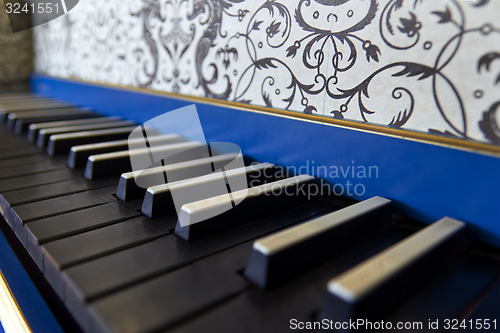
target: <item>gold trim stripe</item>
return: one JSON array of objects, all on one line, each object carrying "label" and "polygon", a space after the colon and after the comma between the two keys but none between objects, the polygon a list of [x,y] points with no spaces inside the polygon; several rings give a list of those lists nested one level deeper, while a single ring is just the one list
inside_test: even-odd
[{"label": "gold trim stripe", "polygon": [[2,272],[0,270],[0,321],[5,333],[21,333],[23,332],[30,333],[31,331],[23,315],[21,310],[14,297],[4,277]]},{"label": "gold trim stripe", "polygon": [[[137,92],[150,95],[167,97],[196,103],[197,102],[244,111],[257,113],[261,113],[328,125],[337,127],[393,137],[451,148],[500,157],[500,146],[481,142],[449,137],[411,130],[395,128],[387,126],[355,121],[349,120],[336,119],[323,116],[306,114],[299,112],[277,109],[261,106],[250,105],[241,103],[210,98],[187,95],[177,93],[165,92],[142,88],[103,83],[72,78],[50,77],[62,81],[89,84],[106,88],[112,88],[124,91]],[[46,77],[50,76],[40,75]]]}]

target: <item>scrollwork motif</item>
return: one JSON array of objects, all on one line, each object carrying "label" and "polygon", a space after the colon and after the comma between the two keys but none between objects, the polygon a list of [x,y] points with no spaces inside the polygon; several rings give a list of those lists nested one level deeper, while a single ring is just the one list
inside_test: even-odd
[{"label": "scrollwork motif", "polygon": [[[111,77],[114,83],[125,82],[139,86],[321,115],[426,131],[435,134],[485,141],[498,144],[499,109],[497,98],[500,81],[500,29],[490,15],[480,21],[478,12],[494,12],[500,5],[488,0],[469,2],[454,0],[433,1],[420,0],[303,0],[293,3],[281,0],[125,0],[130,22],[114,5],[106,5],[103,12],[97,14],[87,8],[87,23],[71,12],[68,30],[81,30],[83,37],[91,46],[82,52],[85,64],[96,54],[105,61],[93,62],[90,74],[67,63],[57,67],[58,75],[66,70],[69,76],[92,78]],[[47,54],[41,41],[53,43],[58,35],[40,26],[38,49]],[[70,37],[65,48],[58,39],[51,52],[61,54],[67,47],[77,56],[79,52]],[[128,37],[121,40],[116,28]],[[95,8],[101,0],[89,0]],[[476,81],[465,76],[476,75]],[[49,70],[43,65],[36,65],[43,70]],[[98,75],[94,71],[106,71]],[[125,65],[118,68],[117,62]]]}]

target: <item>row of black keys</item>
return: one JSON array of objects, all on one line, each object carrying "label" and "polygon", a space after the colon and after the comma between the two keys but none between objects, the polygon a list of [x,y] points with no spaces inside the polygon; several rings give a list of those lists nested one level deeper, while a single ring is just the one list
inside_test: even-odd
[{"label": "row of black keys", "polygon": [[[174,326],[181,330],[218,324],[230,327],[253,318],[266,317],[265,322],[253,323],[267,329],[287,330],[290,318],[312,319],[324,316],[338,320],[363,314],[379,314],[372,309],[387,310],[392,304],[386,300],[381,302],[385,295],[403,295],[413,289],[405,285],[393,289],[398,281],[414,281],[403,274],[386,271],[386,276],[374,275],[373,283],[360,285],[353,282],[360,273],[352,270],[329,283],[329,296],[324,303],[326,278],[334,276],[412,233],[402,223],[374,236],[390,219],[387,199],[376,198],[309,222],[298,227],[256,242],[252,240],[321,214],[344,207],[352,202],[338,198],[334,200],[294,201],[295,208],[285,209],[290,200],[272,200],[268,211],[252,216],[252,223],[233,222],[242,214],[255,211],[255,206],[265,208],[270,200],[257,200],[224,218],[228,222],[210,221],[220,227],[216,236],[205,237],[210,228],[208,223],[203,224],[199,234],[188,244],[171,233],[177,221],[176,216],[171,214],[152,220],[139,216],[140,199],[123,204],[110,195],[116,187],[111,178],[89,183],[77,177],[74,172],[61,168],[63,163],[29,151],[15,157],[8,154],[20,150],[27,145],[3,133],[2,138],[13,141],[13,146],[0,151],[6,154],[0,163],[7,176],[0,180],[0,190],[3,194],[2,212],[55,289],[85,330],[104,329],[123,331],[141,331]],[[372,261],[380,265],[402,265],[404,272],[422,272],[424,282],[433,269],[451,255],[446,250],[455,247],[451,256],[461,255],[457,244],[463,227],[459,222],[446,220],[438,224],[446,233],[437,239],[438,246],[430,253],[425,252],[426,246],[432,248],[434,243],[425,244],[425,234],[415,241],[423,248],[413,248],[418,260],[397,260],[398,248]],[[473,277],[475,287],[464,294],[462,302],[454,303],[456,314],[494,280],[496,270],[484,268],[485,274]],[[469,252],[451,272],[442,273],[451,279],[470,265],[477,264]],[[247,279],[262,287],[278,286],[266,292],[255,290],[238,274],[245,266]],[[19,171],[19,166],[37,159],[48,165]],[[210,308],[214,304],[222,304],[214,310],[204,313],[194,321],[185,321],[190,316]],[[278,310],[284,303],[289,304],[289,318],[285,321]],[[356,242],[367,228],[375,232],[365,240]],[[68,181],[76,184],[74,189],[63,189]],[[235,319],[219,322],[227,313]],[[344,256],[334,256],[342,249],[347,252]],[[52,184],[34,185],[44,179]],[[407,316],[410,312],[399,311],[399,316]],[[53,186],[52,192],[43,192],[48,186]],[[135,187],[133,198],[141,196]],[[311,306],[303,307],[304,300]]]}]

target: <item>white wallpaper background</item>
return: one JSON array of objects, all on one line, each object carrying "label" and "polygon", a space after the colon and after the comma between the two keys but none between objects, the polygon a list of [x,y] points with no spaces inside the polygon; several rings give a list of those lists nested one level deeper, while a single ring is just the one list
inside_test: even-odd
[{"label": "white wallpaper background", "polygon": [[37,72],[59,77],[74,78],[240,102],[332,117],[361,121],[491,143],[500,145],[500,0],[246,0],[82,0],[69,14],[34,29]]}]

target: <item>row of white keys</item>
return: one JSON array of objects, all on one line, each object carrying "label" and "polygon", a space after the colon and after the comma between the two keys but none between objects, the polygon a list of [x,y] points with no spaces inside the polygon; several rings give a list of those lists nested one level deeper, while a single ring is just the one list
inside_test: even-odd
[{"label": "row of white keys", "polygon": [[184,204],[180,210],[175,232],[178,236],[188,241],[233,228],[247,221],[273,213],[287,207],[293,206],[308,200],[309,186],[315,182],[315,178],[308,175],[301,175],[233,192],[229,189],[229,193],[194,202]]},{"label": "row of white keys", "polygon": [[391,217],[391,200],[379,197],[369,199],[314,219],[310,221],[260,239],[254,242],[251,255],[245,271],[245,276],[259,287],[268,288],[283,282],[322,263],[331,257],[337,255],[355,241],[359,239],[364,235],[369,235],[389,225]]},{"label": "row of white keys", "polygon": [[47,128],[41,129],[38,134],[36,145],[40,148],[44,148],[47,146],[50,136],[53,135],[65,133],[72,133],[93,130],[114,128],[134,126],[134,122],[130,121],[120,120],[106,122],[105,120],[104,122],[80,125],[65,126],[63,127]]},{"label": "row of white keys", "polygon": [[105,141],[125,139],[129,137],[130,133],[137,127],[132,125],[131,127],[127,127],[79,132],[74,133],[56,134],[50,136],[48,145],[47,146],[47,152],[50,156],[61,154],[68,153],[72,147],[78,145],[96,143]]},{"label": "row of white keys", "polygon": [[43,102],[24,103],[20,103],[8,104],[0,105],[0,123],[5,123],[9,114],[16,112],[26,112],[31,111],[35,112],[59,109],[63,109],[74,108],[74,106],[55,101],[41,101]]},{"label": "row of white keys", "polygon": [[[128,139],[109,141],[72,146],[68,158],[68,166],[73,169],[84,167],[86,166],[87,160],[89,156],[124,150],[128,148],[130,144],[134,144],[144,139],[141,138],[137,139]],[[173,134],[167,134],[163,135],[150,136],[148,140],[151,145],[162,145],[180,142],[180,136]]]},{"label": "row of white keys", "polygon": [[[216,172],[184,180],[181,180],[147,188],[142,207],[142,213],[149,218],[155,218],[167,215],[167,214],[176,212],[171,191],[178,192],[189,192],[189,198],[196,202],[196,197],[203,198],[211,194],[212,185],[223,180],[233,184],[233,179],[237,177],[244,177],[248,180],[247,185],[252,186],[260,185],[263,181],[263,174],[273,175],[274,164],[264,163],[260,163],[240,168],[233,169],[222,172]],[[268,176],[266,180],[272,180],[272,176]]]},{"label": "row of white keys", "polygon": [[93,124],[104,122],[117,121],[122,119],[119,117],[102,117],[95,115],[96,117],[73,120],[58,121],[37,123],[33,123],[29,125],[28,130],[28,140],[32,143],[36,143],[37,137],[38,137],[38,133],[41,129],[61,127],[82,125]]},{"label": "row of white keys", "polygon": [[0,106],[7,104],[18,103],[24,103],[28,102],[32,103],[37,102],[37,103],[47,101],[49,100],[41,96],[30,93],[16,93],[14,94],[4,94],[0,95]]},{"label": "row of white keys", "polygon": [[319,317],[339,322],[361,319],[374,319],[402,300],[427,280],[444,265],[448,264],[461,253],[465,223],[451,218],[446,217],[428,226],[369,259],[330,280],[327,287],[327,298]]},{"label": "row of white keys", "polygon": [[[169,156],[164,161],[165,164],[169,164],[199,158],[203,145],[198,142],[183,142],[148,148],[134,149],[89,156],[84,174],[86,178],[90,180],[121,175],[123,173],[131,170],[130,161],[132,159],[146,161],[150,160],[151,154],[158,155]],[[150,161],[154,168],[155,161]]]},{"label": "row of white keys", "polygon": [[88,109],[68,108],[61,108],[59,109],[53,109],[34,111],[23,111],[10,113],[7,118],[7,128],[11,129],[17,134],[21,134],[26,131],[31,123],[47,121],[55,121],[95,117],[94,113]]},{"label": "row of white keys", "polygon": [[154,186],[178,181],[212,173],[215,170],[219,169],[218,164],[227,165],[239,155],[236,153],[225,154],[197,159],[150,168],[146,169],[123,173],[120,178],[116,196],[124,201],[144,196],[146,189]]}]

